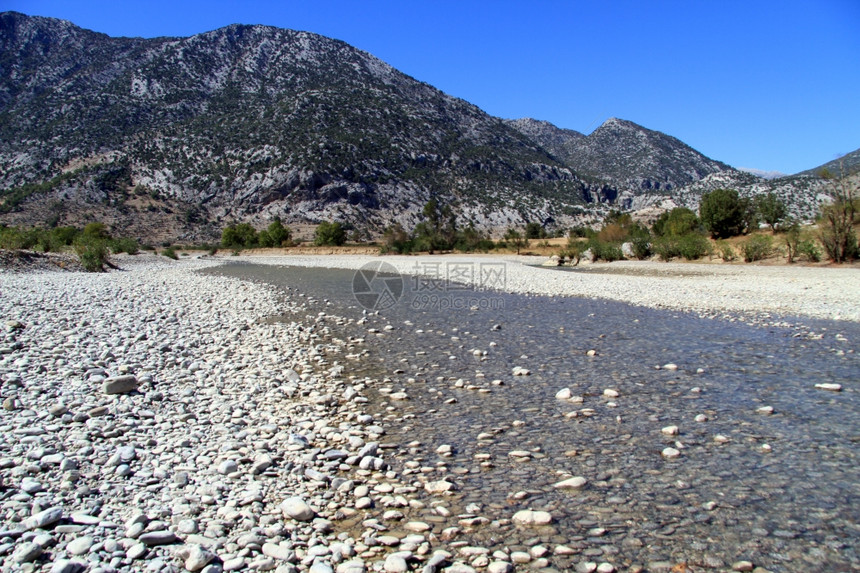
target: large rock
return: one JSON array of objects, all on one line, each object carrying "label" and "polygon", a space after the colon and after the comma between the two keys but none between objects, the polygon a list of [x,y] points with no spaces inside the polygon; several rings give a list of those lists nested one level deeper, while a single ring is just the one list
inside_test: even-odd
[{"label": "large rock", "polygon": [[627,259],[633,259],[637,258],[634,249],[632,242],[626,242],[621,245],[621,251],[623,256]]},{"label": "large rock", "polygon": [[63,511],[61,507],[51,507],[40,512],[26,519],[23,524],[25,529],[29,530],[34,529],[40,529],[52,525],[61,519],[63,515]]},{"label": "large rock", "polygon": [[424,487],[427,492],[433,494],[437,494],[444,493],[456,490],[456,486],[452,483],[445,480],[439,480],[425,483]]},{"label": "large rock", "polygon": [[538,526],[547,525],[551,523],[553,519],[549,512],[526,509],[528,510],[521,510],[514,514],[513,519],[514,523],[525,526]]},{"label": "large rock", "polygon": [[185,570],[193,572],[200,571],[216,558],[215,554],[198,544],[190,544],[185,546],[177,552],[177,556],[184,562]]},{"label": "large rock", "polygon": [[127,375],[123,376],[118,376],[105,379],[103,383],[103,393],[110,395],[129,393],[135,390],[139,387],[139,383],[136,377],[132,375]]},{"label": "large rock", "polygon": [[315,514],[311,507],[302,499],[299,497],[291,497],[286,499],[281,503],[280,508],[284,516],[299,521],[309,521],[313,519]]},{"label": "large rock", "polygon": [[583,487],[587,484],[587,479],[583,477],[579,476],[575,476],[557,483],[553,485],[554,488],[559,489],[579,489]]}]

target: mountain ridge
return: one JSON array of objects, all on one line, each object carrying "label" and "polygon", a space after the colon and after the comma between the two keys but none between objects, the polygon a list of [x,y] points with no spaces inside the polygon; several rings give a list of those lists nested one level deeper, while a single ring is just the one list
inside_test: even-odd
[{"label": "mountain ridge", "polygon": [[[345,43],[313,34],[264,26],[233,25],[186,38],[115,39],[56,21],[0,14],[0,41],[5,55],[0,64],[0,133],[6,143],[0,143],[0,189],[52,181],[79,164],[122,164],[122,189],[100,189],[91,173],[48,193],[41,202],[69,204],[70,199],[111,204],[124,191],[123,204],[134,211],[133,190],[143,190],[145,218],[165,210],[182,210],[188,218],[221,224],[227,220],[263,221],[274,216],[295,221],[341,220],[379,230],[394,221],[412,225],[429,197],[439,195],[458,207],[462,223],[487,227],[550,219],[581,208],[587,198],[587,184],[535,143],[473,105],[408,77],[380,60]],[[27,76],[20,68],[23,60],[46,73]],[[70,45],[71,57],[60,49]],[[14,207],[27,203],[25,196]]]},{"label": "mountain ridge", "polygon": [[[97,216],[136,234],[168,239],[198,240],[215,238],[225,224],[240,221],[263,225],[276,216],[289,223],[343,221],[368,236],[396,222],[408,228],[420,220],[423,205],[432,197],[455,209],[460,224],[493,231],[534,221],[561,226],[583,221],[612,206],[634,209],[675,197],[691,198],[698,182],[733,169],[705,156],[673,137],[614,117],[587,135],[533,119],[503,120],[405,74],[368,53],[337,40],[315,34],[260,25],[235,24],[189,37],[115,38],[59,20],[4,11],[0,21],[0,222],[19,224],[78,224]],[[601,206],[590,215],[588,204]]]}]

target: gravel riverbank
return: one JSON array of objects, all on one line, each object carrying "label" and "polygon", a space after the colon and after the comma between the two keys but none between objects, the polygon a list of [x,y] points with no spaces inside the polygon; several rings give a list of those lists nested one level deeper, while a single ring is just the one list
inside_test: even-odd
[{"label": "gravel riverbank", "polygon": [[[195,273],[220,259],[169,259],[139,256],[118,259],[122,271],[100,274],[45,272],[0,275],[0,429],[0,569],[14,571],[195,571],[272,570],[281,572],[448,571],[548,569],[556,557],[583,571],[615,571],[609,551],[599,560],[581,548],[542,539],[540,532],[552,515],[525,507],[507,519],[488,520],[476,512],[452,513],[447,500],[456,488],[445,468],[409,461],[404,472],[395,471],[390,456],[405,444],[387,443],[384,423],[370,414],[369,397],[383,389],[392,403],[402,399],[390,381],[352,377],[349,367],[365,355],[365,338],[340,338],[343,326],[362,327],[362,321],[324,314],[305,296],[289,296],[264,285]],[[483,262],[505,263],[505,288],[515,292],[609,297],[648,306],[690,309],[704,313],[757,312],[859,320],[856,269],[757,269],[753,276],[745,268],[680,266],[684,277],[649,276],[636,264],[613,265],[644,276],[630,277],[590,271],[568,273],[523,266],[524,258],[478,259]],[[515,551],[469,545],[470,529],[536,528],[533,542]],[[375,257],[251,257],[255,263],[358,268]],[[477,260],[430,257],[385,257],[400,271],[428,271],[428,264]],[[631,564],[625,571],[669,571],[677,562]],[[717,570],[753,570],[740,554],[736,563],[716,565]],[[558,488],[583,487],[569,480]]]}]

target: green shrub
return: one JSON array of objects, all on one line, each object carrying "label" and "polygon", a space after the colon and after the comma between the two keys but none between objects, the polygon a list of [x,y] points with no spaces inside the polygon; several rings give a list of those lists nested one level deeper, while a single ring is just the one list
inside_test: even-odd
[{"label": "green shrub", "polygon": [[651,249],[658,255],[661,260],[668,261],[680,256],[688,260],[695,260],[707,255],[711,252],[710,243],[705,237],[696,233],[679,236],[667,236],[661,237],[654,241]]},{"label": "green shrub", "polygon": [[74,249],[84,270],[88,272],[103,272],[105,266],[108,262],[108,248],[106,240],[83,236],[74,243]]},{"label": "green shrub", "polygon": [[161,252],[161,255],[174,260],[178,260],[178,257],[176,252],[174,248],[172,246],[165,249]]},{"label": "green shrub", "polygon": [[226,248],[234,248],[238,249],[247,248],[252,248],[257,245],[258,238],[257,231],[249,223],[239,223],[241,224],[231,225],[222,230],[222,245]]},{"label": "green shrub", "polygon": [[318,246],[340,246],[344,244],[346,240],[346,232],[340,223],[336,222],[324,222],[320,223],[315,231],[314,240],[314,244]]},{"label": "green shrub", "polygon": [[694,212],[688,208],[678,207],[669,211],[663,212],[654,224],[652,228],[655,235],[660,236],[681,236],[698,230],[700,226],[700,221]]},{"label": "green shrub", "polygon": [[761,235],[754,235],[740,245],[744,258],[745,262],[750,262],[762,260],[769,256],[773,250],[773,242],[771,236]]},{"label": "green shrub", "polygon": [[115,253],[120,253],[124,252],[130,255],[135,255],[139,253],[140,247],[137,241],[131,238],[122,238],[120,239],[116,239],[110,242],[110,248]]},{"label": "green shrub", "polygon": [[711,253],[711,245],[707,238],[698,234],[689,234],[679,237],[678,245],[680,256],[687,260],[697,260]]},{"label": "green shrub", "polygon": [[269,225],[266,230],[261,231],[258,236],[259,245],[264,248],[288,246],[291,244],[292,236],[291,230],[283,225],[280,219],[276,217]]},{"label": "green shrub", "polygon": [[733,247],[728,243],[724,241],[719,241],[716,246],[718,254],[723,261],[728,262],[734,261],[736,258],[736,253]]},{"label": "green shrub", "polygon": [[805,257],[809,262],[820,262],[822,254],[815,242],[808,239],[799,241],[797,249],[798,254]]},{"label": "green shrub", "polygon": [[588,241],[588,248],[591,249],[592,254],[595,261],[602,260],[609,262],[621,260],[624,258],[620,246],[594,238]]},{"label": "green shrub", "polygon": [[651,256],[652,252],[651,247],[651,241],[650,237],[642,236],[632,237],[631,242],[634,255],[638,260],[643,260]]},{"label": "green shrub", "polygon": [[82,233],[84,237],[88,239],[103,240],[109,239],[110,236],[104,223],[97,222],[93,222],[87,224],[84,228]]},{"label": "green shrub", "polygon": [[530,222],[526,224],[525,233],[525,237],[528,239],[542,239],[547,237],[546,231],[540,223],[536,222]]},{"label": "green shrub", "polygon": [[71,246],[80,233],[78,229],[72,226],[68,226],[64,227],[57,227],[51,230],[51,233],[59,245],[66,246]]}]

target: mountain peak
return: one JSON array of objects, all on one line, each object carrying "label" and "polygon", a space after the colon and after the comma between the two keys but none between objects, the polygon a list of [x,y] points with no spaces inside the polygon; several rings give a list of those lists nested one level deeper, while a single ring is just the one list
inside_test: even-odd
[{"label": "mountain peak", "polygon": [[[570,135],[557,128],[555,132],[542,123],[531,120],[530,126],[519,120],[511,125],[530,135],[575,171],[584,175],[608,182],[620,192],[638,194],[656,191],[666,191],[692,183],[712,173],[728,169],[727,165],[711,160],[677,139],[657,131],[647,129],[631,121],[615,117],[611,117],[586,137],[574,132]],[[536,129],[535,124],[540,124],[542,128]]]}]

